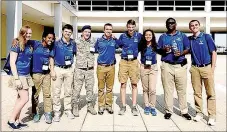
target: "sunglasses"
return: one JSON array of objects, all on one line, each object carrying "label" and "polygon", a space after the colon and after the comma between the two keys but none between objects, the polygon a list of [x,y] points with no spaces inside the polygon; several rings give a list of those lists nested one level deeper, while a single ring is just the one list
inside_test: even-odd
[{"label": "sunglasses", "polygon": [[176,22],[167,22],[167,24],[176,24]]}]

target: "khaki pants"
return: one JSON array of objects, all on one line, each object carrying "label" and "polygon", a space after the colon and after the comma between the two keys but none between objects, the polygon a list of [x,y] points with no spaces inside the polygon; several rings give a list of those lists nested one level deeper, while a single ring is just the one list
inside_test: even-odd
[{"label": "khaki pants", "polygon": [[69,68],[65,69],[61,68],[55,66],[54,69],[56,73],[57,78],[54,82],[53,80],[53,109],[55,113],[59,113],[60,114],[61,105],[60,98],[62,85],[63,83],[64,89],[64,109],[66,110],[70,110],[72,109],[71,102],[72,91],[73,77],[73,68]]},{"label": "khaki pants", "polygon": [[157,73],[158,69],[157,68],[157,64],[152,65],[149,67],[147,67],[142,64],[141,64],[140,68],[140,72],[141,78],[143,89],[143,94],[145,106],[150,106],[154,108],[155,108],[156,98],[156,89],[157,77]]},{"label": "khaki pants", "polygon": [[32,92],[32,113],[36,114],[37,113],[39,112],[38,103],[39,105],[39,95],[42,88],[43,94],[44,110],[44,112],[51,112],[52,110],[51,92],[51,81],[50,74],[45,74],[35,73],[37,74],[33,74],[32,77],[33,81],[35,85],[35,87],[33,87]]},{"label": "khaki pants", "polygon": [[[98,87],[98,106],[100,107],[104,107],[106,105],[111,107],[113,102],[112,98],[113,96],[113,90],[112,92],[113,88],[115,75],[115,67],[114,65],[112,66],[107,67],[98,65],[97,68]],[[106,94],[104,94],[105,87],[106,85]]]},{"label": "khaki pants", "polygon": [[181,114],[186,114],[188,111],[186,96],[187,80],[187,65],[184,65],[183,67],[179,64],[173,65],[168,63],[162,62],[161,69],[161,77],[164,90],[164,92],[165,108],[167,113],[172,113],[173,111],[173,99],[174,87],[176,87],[176,89],[178,97],[179,105],[181,112]]},{"label": "khaki pants", "polygon": [[202,82],[204,82],[204,85],[206,90],[207,100],[207,104],[208,114],[210,118],[216,118],[216,104],[214,84],[214,75],[212,72],[211,65],[209,65],[205,67],[198,67],[192,66],[190,69],[191,76],[191,80],[194,91],[194,96],[196,111],[198,114],[202,114],[203,112],[203,107],[202,90]]},{"label": "khaki pants", "polygon": [[74,83],[73,90],[73,98],[72,96],[73,103],[74,105],[78,105],[79,103],[80,93],[84,82],[85,82],[86,96],[87,96],[86,98],[87,102],[92,102],[94,97],[93,91],[94,85],[94,69],[88,70],[84,70],[77,68],[75,68],[74,74],[74,78],[73,85]]}]

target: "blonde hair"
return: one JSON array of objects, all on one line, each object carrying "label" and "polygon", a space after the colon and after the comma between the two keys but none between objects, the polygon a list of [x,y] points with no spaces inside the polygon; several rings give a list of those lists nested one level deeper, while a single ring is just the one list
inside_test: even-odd
[{"label": "blonde hair", "polygon": [[27,36],[25,36],[29,28],[30,29],[31,29],[30,26],[26,25],[22,27],[19,32],[19,36],[17,38],[19,42],[18,41],[21,52],[22,51],[24,51],[26,38],[25,37]]}]

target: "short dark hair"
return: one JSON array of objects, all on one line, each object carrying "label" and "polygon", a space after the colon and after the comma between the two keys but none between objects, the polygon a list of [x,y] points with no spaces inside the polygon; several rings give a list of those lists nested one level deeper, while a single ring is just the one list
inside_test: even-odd
[{"label": "short dark hair", "polygon": [[171,20],[173,20],[176,24],[176,20],[173,18],[171,17],[166,20],[166,25],[168,21]]},{"label": "short dark hair", "polygon": [[104,25],[104,29],[105,31],[105,27],[108,26],[109,26],[113,27],[111,23],[107,23]]},{"label": "short dark hair", "polygon": [[135,20],[131,19],[127,21],[127,25],[131,24],[132,25],[136,25],[136,24]]},{"label": "short dark hair", "polygon": [[73,33],[73,26],[69,24],[67,24],[62,27],[62,31],[65,29],[70,29]]},{"label": "short dark hair", "polygon": [[52,34],[54,37],[55,40],[55,33],[51,31],[44,31],[42,35],[42,38],[44,38],[48,36],[50,34]]},{"label": "short dark hair", "polygon": [[199,20],[191,20],[189,23],[189,27],[190,29],[190,24],[193,22],[198,22],[199,26],[200,24]]}]

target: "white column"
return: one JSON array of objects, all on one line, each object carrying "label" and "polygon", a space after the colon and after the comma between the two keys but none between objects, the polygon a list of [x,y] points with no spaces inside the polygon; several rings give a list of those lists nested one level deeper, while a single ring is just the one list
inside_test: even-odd
[{"label": "white column", "polygon": [[12,44],[12,40],[18,36],[19,34],[20,29],[22,26],[22,1],[6,1],[6,27],[7,25],[6,29],[7,35],[6,34],[7,40],[6,39],[7,46],[6,46],[7,48],[7,55],[9,52]]},{"label": "white column", "polygon": [[143,19],[144,5],[144,1],[138,1],[139,15],[139,32],[142,33],[143,33]]},{"label": "white column", "polygon": [[59,38],[61,38],[62,34],[62,3],[61,2],[59,3],[55,3],[54,6],[54,29],[55,35]]},{"label": "white column", "polygon": [[71,21],[71,25],[73,26],[73,39],[77,39],[78,37],[78,26],[77,28],[78,24],[78,20],[77,16],[72,16],[70,17]]},{"label": "white column", "polygon": [[205,1],[205,9],[206,13],[205,22],[205,33],[211,34],[210,33],[210,16],[209,15],[211,11],[211,1]]}]

